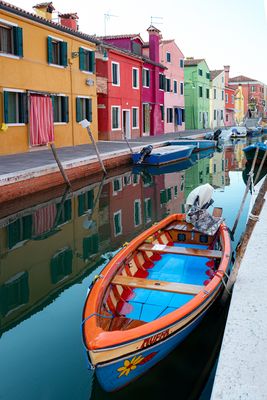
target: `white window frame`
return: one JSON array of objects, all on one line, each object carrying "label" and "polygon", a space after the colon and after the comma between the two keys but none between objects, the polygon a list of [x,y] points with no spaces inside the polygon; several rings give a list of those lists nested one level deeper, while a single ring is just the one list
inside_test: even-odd
[{"label": "white window frame", "polygon": [[[139,89],[139,69],[135,67],[133,67],[132,70],[132,88],[135,89]],[[138,72],[137,73],[136,78],[137,82],[137,86],[134,86],[134,71]]]},{"label": "white window frame", "polygon": [[[146,68],[143,68],[143,71],[148,71],[149,76],[150,78],[150,69]],[[148,88],[150,88],[150,86],[147,86],[147,82],[146,81],[143,85],[143,87]],[[149,80],[150,82],[150,79]]]},{"label": "white window frame", "polygon": [[[116,178],[114,179],[113,179],[112,183],[113,191],[113,195],[116,196],[118,192],[121,192],[122,190],[123,185],[122,178]],[[115,181],[119,181],[119,189],[117,190],[115,190],[114,185]]]},{"label": "white window frame", "polygon": [[[113,61],[111,63],[111,76],[112,86],[118,86],[116,87],[120,86],[120,63]],[[113,83],[113,65],[117,65],[117,79],[118,83]]]},{"label": "white window frame", "polygon": [[[122,234],[122,213],[121,209],[113,213],[113,220],[114,236],[116,237]],[[115,217],[116,215],[120,215],[120,230],[117,234],[116,230],[115,221]]]},{"label": "white window frame", "polygon": [[[16,89],[12,88],[8,89],[10,88],[3,88],[3,95],[5,91],[9,92],[22,93],[26,93],[26,90]],[[26,123],[7,123],[5,124],[10,127],[14,126],[12,127],[19,126],[26,126]],[[1,23],[1,19],[0,21]]]},{"label": "white window frame", "polygon": [[[184,69],[184,59],[182,58],[183,59],[179,59],[179,67],[182,69]],[[182,67],[181,65],[181,60],[183,65]]]},{"label": "white window frame", "polygon": [[[166,76],[166,93],[171,93],[172,92],[171,85],[172,81],[171,83],[171,78],[167,78]],[[169,81],[170,85],[169,84],[169,89],[168,91],[168,86],[167,81]]]},{"label": "white window frame", "polygon": [[[132,107],[132,129],[139,129],[139,107]],[[137,110],[136,115],[137,113],[136,118],[137,122],[137,126],[133,126],[134,119],[133,116],[133,111],[134,109]]]},{"label": "white window frame", "polygon": [[[171,52],[167,51],[166,52],[166,61],[167,63],[171,63]],[[168,61],[168,54],[169,56],[170,61]]]},{"label": "white window frame", "polygon": [[[10,22],[12,21],[8,21],[0,18],[0,23],[2,23],[4,25],[11,27],[17,27],[20,25]],[[5,57],[15,59],[20,59],[21,57],[14,54],[12,54],[0,52],[0,56],[3,57]]]},{"label": "white window frame", "polygon": [[[134,199],[134,226],[137,227],[141,225],[142,224],[142,220],[141,205],[141,201],[140,199],[136,199],[135,201]],[[140,219],[139,224],[136,224],[135,221],[135,205],[138,204],[139,212]]]},{"label": "white window frame", "polygon": [[[117,105],[113,105],[112,107],[111,105],[111,129],[112,131],[116,131],[121,130],[121,106]],[[113,128],[113,108],[118,108],[118,113],[119,113],[118,117],[119,127],[117,128]]]}]

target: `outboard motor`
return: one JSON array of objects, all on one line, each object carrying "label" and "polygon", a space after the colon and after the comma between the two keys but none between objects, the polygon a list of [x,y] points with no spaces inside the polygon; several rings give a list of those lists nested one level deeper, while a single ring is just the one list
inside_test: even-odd
[{"label": "outboard motor", "polygon": [[144,160],[147,156],[148,157],[153,149],[153,146],[152,145],[148,145],[143,148],[142,149],[140,153],[140,157],[138,161],[137,160],[137,164],[141,164]]},{"label": "outboard motor", "polygon": [[222,133],[221,129],[217,129],[214,133],[214,135],[213,139],[218,141],[219,138],[221,133]]}]

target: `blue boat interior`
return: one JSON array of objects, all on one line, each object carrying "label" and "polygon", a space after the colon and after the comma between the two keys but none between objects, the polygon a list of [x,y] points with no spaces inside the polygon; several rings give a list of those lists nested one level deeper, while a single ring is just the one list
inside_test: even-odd
[{"label": "blue boat interior", "polygon": [[[171,282],[199,285],[203,285],[207,278],[206,273],[209,269],[206,264],[210,259],[206,258],[193,256],[170,254],[163,254],[160,260],[154,262],[154,266],[148,270],[148,274],[147,279],[153,279]],[[127,318],[149,322],[161,317],[171,312],[185,304],[194,297],[194,295],[165,292],[140,288],[133,289],[133,295],[132,299],[126,302],[131,306],[125,314]],[[174,243],[174,246],[179,246],[202,249],[207,249],[206,245],[194,245]]]}]

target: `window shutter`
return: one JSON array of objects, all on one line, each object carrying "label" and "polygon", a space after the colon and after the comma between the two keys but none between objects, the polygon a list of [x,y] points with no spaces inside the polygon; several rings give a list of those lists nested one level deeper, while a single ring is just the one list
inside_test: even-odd
[{"label": "window shutter", "polygon": [[79,51],[79,69],[83,71],[85,70],[85,55],[84,48],[83,50],[80,46]]},{"label": "window shutter", "polygon": [[10,122],[8,120],[8,97],[9,93],[6,91],[2,92],[4,93],[4,122],[6,123]]},{"label": "window shutter", "polygon": [[76,122],[80,122],[82,118],[81,115],[81,98],[78,98],[77,96],[76,101]]},{"label": "window shutter", "polygon": [[89,122],[92,122],[92,99],[86,99],[86,114]]},{"label": "window shutter", "polygon": [[68,123],[69,121],[69,100],[68,96],[62,96],[62,121]]},{"label": "window shutter", "polygon": [[23,57],[23,43],[22,28],[18,27],[13,27],[13,34],[14,48],[14,52],[17,56],[22,57]]},{"label": "window shutter", "polygon": [[134,213],[135,225],[139,225],[140,223],[139,207],[139,203],[137,202],[135,202],[134,207]]},{"label": "window shutter", "polygon": [[78,216],[80,216],[84,214],[85,210],[85,199],[84,194],[82,194],[78,196]]},{"label": "window shutter", "polygon": [[89,54],[89,68],[90,72],[95,73],[95,53],[94,51],[90,51]]},{"label": "window shutter", "polygon": [[67,42],[60,42],[60,46],[61,60],[61,65],[65,66],[66,67],[68,65],[67,60]]},{"label": "window shutter", "polygon": [[147,73],[147,84],[149,88],[150,86],[150,70],[148,70]]},{"label": "window shutter", "polygon": [[26,93],[22,93],[22,101],[23,117],[23,121],[26,125],[28,122],[28,98]]},{"label": "window shutter", "polygon": [[166,90],[166,77],[167,76],[163,75],[163,88],[165,92]]},{"label": "window shutter", "polygon": [[53,62],[52,47],[52,39],[53,38],[49,37],[47,39],[47,59],[49,64],[51,64]]}]

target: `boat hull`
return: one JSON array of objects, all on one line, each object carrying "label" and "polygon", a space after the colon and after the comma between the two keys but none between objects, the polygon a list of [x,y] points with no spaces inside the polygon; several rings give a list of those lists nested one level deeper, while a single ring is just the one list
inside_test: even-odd
[{"label": "boat hull", "polygon": [[166,327],[166,329],[154,335],[142,339],[143,347],[140,351],[130,352],[110,361],[97,364],[95,368],[95,372],[98,380],[101,386],[105,391],[110,392],[116,391],[122,388],[138,378],[163,359],[186,339],[189,334],[197,327],[217,298],[220,290],[208,301],[208,305],[200,310],[197,315],[179,329],[175,331],[176,327]]},{"label": "boat hull", "polygon": [[[187,159],[191,156],[194,146],[181,146],[179,149],[178,146],[163,146],[162,148],[154,149],[149,156],[146,157],[140,165],[160,165],[177,162],[178,161]],[[139,151],[138,153],[132,153],[132,159],[134,164],[138,164],[141,155]]]},{"label": "boat hull", "polygon": [[216,141],[214,140],[175,140],[173,141],[168,141],[169,145],[175,145],[186,146],[190,145],[194,146],[193,153],[209,149],[214,149],[216,146]]},{"label": "boat hull", "polygon": [[[245,156],[248,161],[253,161],[257,146],[259,149],[257,157],[258,160],[262,160],[266,151],[267,151],[267,145],[263,143],[259,142],[261,143],[256,143],[248,146],[243,149]],[[267,162],[265,159],[265,164],[266,166]]]}]

